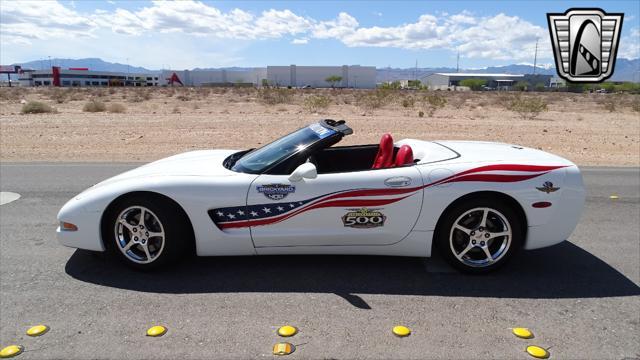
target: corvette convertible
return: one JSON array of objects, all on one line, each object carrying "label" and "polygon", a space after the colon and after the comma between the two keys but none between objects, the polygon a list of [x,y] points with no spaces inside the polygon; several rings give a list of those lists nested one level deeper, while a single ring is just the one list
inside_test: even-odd
[{"label": "corvette convertible", "polygon": [[344,122],[326,119],[311,124],[257,149],[192,151],[156,161],[98,183],[67,202],[59,212],[57,235],[62,245],[107,253],[136,268],[154,269],[191,255],[208,256],[292,254],[353,254],[427,257],[436,252],[460,271],[476,273],[498,269],[521,249],[534,249],[549,246],[567,239],[578,222],[586,198],[579,167],[565,159],[539,150],[508,144],[484,142],[402,140],[395,142],[390,134],[382,134],[379,144],[335,146],[354,131]]}]

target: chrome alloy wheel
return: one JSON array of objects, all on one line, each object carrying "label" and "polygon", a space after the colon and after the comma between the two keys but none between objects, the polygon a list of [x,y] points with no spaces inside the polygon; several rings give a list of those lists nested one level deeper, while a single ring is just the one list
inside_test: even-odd
[{"label": "chrome alloy wheel", "polygon": [[480,207],[468,210],[455,220],[450,232],[449,241],[452,252],[459,261],[468,266],[475,267],[484,267],[492,265],[501,259],[508,251],[511,244],[512,236],[511,227],[506,217],[501,213],[494,209],[486,207]]},{"label": "chrome alloy wheel", "polygon": [[116,243],[121,252],[130,260],[136,263],[143,264],[147,264],[152,262],[158,258],[164,249],[165,241],[165,234],[163,226],[156,215],[144,206],[131,206],[122,211],[117,217],[115,225],[115,237]]}]

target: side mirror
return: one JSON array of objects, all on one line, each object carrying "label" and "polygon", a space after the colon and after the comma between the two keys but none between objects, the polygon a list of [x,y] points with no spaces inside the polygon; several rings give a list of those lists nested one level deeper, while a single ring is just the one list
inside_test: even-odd
[{"label": "side mirror", "polygon": [[289,177],[289,181],[294,182],[300,181],[304,179],[315,179],[317,176],[317,170],[314,164],[308,162],[302,164],[295,169]]}]

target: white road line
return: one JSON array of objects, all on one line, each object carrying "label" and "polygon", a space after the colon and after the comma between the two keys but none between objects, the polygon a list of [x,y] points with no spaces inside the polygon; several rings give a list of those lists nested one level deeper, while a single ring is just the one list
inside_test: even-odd
[{"label": "white road line", "polygon": [[20,194],[11,192],[0,192],[0,205],[4,205],[19,199],[21,196]]}]

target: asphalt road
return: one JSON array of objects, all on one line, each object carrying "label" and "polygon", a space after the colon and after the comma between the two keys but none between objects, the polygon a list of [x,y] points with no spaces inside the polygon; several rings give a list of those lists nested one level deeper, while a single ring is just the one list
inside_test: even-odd
[{"label": "asphalt road", "polygon": [[[81,190],[102,179],[128,169],[131,165],[95,164],[5,164],[0,166],[0,191],[20,193],[21,198],[0,207],[0,346],[22,344],[26,351],[18,359],[73,358],[167,358],[271,358],[271,347],[279,340],[274,330],[282,323],[297,326],[301,332],[289,340],[298,348],[289,358],[485,358],[526,359],[525,346],[532,343],[549,349],[552,359],[620,359],[640,357],[640,169],[584,168],[588,197],[585,211],[576,231],[567,242],[550,248],[523,253],[500,272],[486,276],[467,276],[452,272],[440,261],[386,257],[320,256],[201,258],[160,273],[141,273],[128,270],[104,257],[60,246],[55,239],[56,213],[63,203]],[[51,332],[35,339],[24,334],[28,326],[41,323],[51,326]],[[536,338],[524,341],[511,335],[510,327],[530,327]],[[164,324],[170,331],[161,338],[145,337],[146,328],[156,324]],[[389,332],[395,324],[404,324],[414,331],[408,338],[396,338]],[[616,201],[608,197],[614,193],[621,197]]]}]

